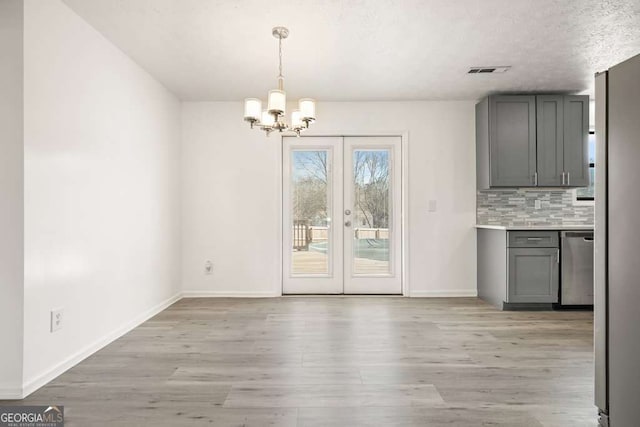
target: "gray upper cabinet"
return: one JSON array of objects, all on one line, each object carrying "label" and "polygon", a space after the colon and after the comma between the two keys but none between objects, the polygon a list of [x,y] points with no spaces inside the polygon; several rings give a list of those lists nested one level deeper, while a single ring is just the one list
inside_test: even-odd
[{"label": "gray upper cabinet", "polygon": [[536,166],[535,96],[496,96],[489,98],[489,147],[491,170],[491,185],[496,187],[507,186],[527,186],[532,184]]},{"label": "gray upper cabinet", "polygon": [[537,185],[542,186],[559,186],[563,185],[562,181],[564,169],[563,158],[564,126],[563,118],[564,110],[563,96],[548,95],[548,96],[536,96],[537,124]]},{"label": "gray upper cabinet", "polygon": [[563,152],[565,179],[564,185],[574,187],[583,187],[589,185],[588,141],[589,123],[589,100],[588,96],[564,96],[564,137]]},{"label": "gray upper cabinet", "polygon": [[588,96],[542,95],[518,96],[505,95],[488,97],[476,105],[476,134],[477,186],[479,190],[497,187],[574,187],[587,186],[589,182],[588,169],[588,113],[589,103]]}]

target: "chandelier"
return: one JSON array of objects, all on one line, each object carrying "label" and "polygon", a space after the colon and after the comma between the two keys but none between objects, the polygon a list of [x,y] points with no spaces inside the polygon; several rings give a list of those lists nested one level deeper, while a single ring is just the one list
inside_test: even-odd
[{"label": "chandelier", "polygon": [[268,93],[267,110],[262,110],[262,101],[257,98],[249,98],[245,99],[244,111],[244,120],[249,122],[252,128],[256,126],[265,131],[267,135],[276,130],[280,132],[294,132],[299,136],[301,132],[309,128],[309,125],[315,121],[315,100],[310,98],[304,98],[299,100],[298,105],[299,109],[292,111],[290,125],[286,121],[286,93],[284,90],[284,77],[282,73],[282,40],[287,38],[289,34],[289,30],[284,27],[274,27],[272,31],[273,36],[278,39],[279,59],[278,89],[270,90]]}]

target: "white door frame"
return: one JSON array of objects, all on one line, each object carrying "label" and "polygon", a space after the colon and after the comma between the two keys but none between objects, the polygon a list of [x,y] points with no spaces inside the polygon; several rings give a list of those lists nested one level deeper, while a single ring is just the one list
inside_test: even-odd
[{"label": "white door frame", "polygon": [[[354,131],[348,132],[308,132],[304,136],[334,137],[401,136],[401,195],[402,199],[401,224],[402,248],[401,264],[402,296],[410,297],[409,262],[409,235],[408,231],[409,217],[409,188],[408,184],[409,170],[408,164],[409,154],[409,135],[407,131],[365,132]],[[283,249],[283,238],[284,204],[283,193],[284,189],[283,174],[284,141],[281,135],[277,166],[279,171],[277,175],[277,192],[279,216],[278,233],[276,252],[278,256],[279,267],[276,271],[275,285],[273,293],[274,296],[283,296]]]}]

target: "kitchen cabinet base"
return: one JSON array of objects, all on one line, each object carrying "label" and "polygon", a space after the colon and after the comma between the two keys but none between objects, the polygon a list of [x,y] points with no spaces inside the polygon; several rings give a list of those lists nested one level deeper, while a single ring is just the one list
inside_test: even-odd
[{"label": "kitchen cabinet base", "polygon": [[554,303],[511,303],[503,302],[502,306],[502,310],[507,311],[549,311],[554,309]]}]

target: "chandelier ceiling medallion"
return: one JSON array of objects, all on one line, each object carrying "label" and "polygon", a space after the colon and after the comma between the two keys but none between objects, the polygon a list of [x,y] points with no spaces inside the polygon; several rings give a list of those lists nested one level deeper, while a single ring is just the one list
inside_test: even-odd
[{"label": "chandelier ceiling medallion", "polygon": [[282,40],[287,38],[289,34],[289,30],[284,27],[274,27],[272,31],[273,36],[278,39],[279,59],[278,89],[270,90],[268,93],[267,110],[262,110],[262,101],[257,98],[249,98],[245,99],[244,113],[244,120],[249,122],[252,128],[256,126],[265,131],[267,135],[276,130],[280,132],[294,132],[299,136],[301,132],[309,128],[309,125],[315,121],[315,99],[307,98],[300,99],[298,103],[299,109],[292,111],[290,125],[286,121],[286,93],[284,90],[284,77],[282,73]]}]

